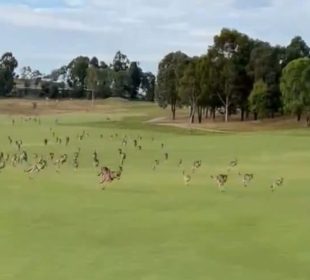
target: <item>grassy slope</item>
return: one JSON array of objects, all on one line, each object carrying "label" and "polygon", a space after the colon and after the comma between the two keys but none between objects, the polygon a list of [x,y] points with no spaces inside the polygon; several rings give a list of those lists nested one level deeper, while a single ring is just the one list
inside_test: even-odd
[{"label": "grassy slope", "polygon": [[[123,122],[102,122],[102,116],[85,114],[63,116],[55,129],[60,136],[70,135],[74,140],[66,151],[70,154],[80,145],[82,159],[80,172],[74,173],[70,164],[57,175],[53,166],[33,180],[29,180],[22,172],[22,168],[16,169],[9,168],[0,173],[0,280],[16,279],[31,280],[51,279],[66,280],[103,279],[107,280],[130,279],[164,280],[197,279],[209,280],[236,279],[262,279],[267,280],[308,279],[310,272],[309,264],[310,260],[309,186],[310,176],[308,170],[310,162],[309,141],[310,132],[303,130],[293,131],[232,134],[222,135],[218,134],[192,135],[176,129],[161,128],[143,124],[135,117]],[[117,153],[120,140],[111,140],[109,135],[116,132],[134,137],[143,135],[143,152],[135,151],[131,144],[128,148],[128,161],[122,181],[114,184],[105,192],[100,191],[96,171],[91,166],[91,152],[96,148],[101,159],[107,164],[114,167],[118,166]],[[2,151],[14,151],[7,143],[7,135],[24,140],[27,150],[46,153],[50,151],[65,152],[65,147],[51,144],[48,148],[43,147],[42,140],[49,135],[49,127],[54,125],[54,117],[45,117],[41,127],[32,123],[24,124],[19,121],[13,131],[9,118],[0,116],[1,131],[0,142]],[[209,177],[212,174],[226,171],[227,162],[236,156],[240,159],[239,171],[255,173],[255,181],[249,189],[243,189],[235,171],[225,193],[219,193]],[[188,170],[194,159],[202,159],[204,164],[202,169],[195,175],[191,186],[187,188],[183,185],[182,170],[175,166],[179,158],[183,159]],[[162,164],[157,172],[151,171],[154,159],[163,159],[163,152],[159,146],[164,141],[171,158]],[[270,192],[269,185],[276,176],[284,176],[287,184],[275,193]],[[85,128],[91,137],[80,144],[74,137]],[[104,140],[98,136],[104,133]],[[137,106],[135,110],[144,110]]]}]

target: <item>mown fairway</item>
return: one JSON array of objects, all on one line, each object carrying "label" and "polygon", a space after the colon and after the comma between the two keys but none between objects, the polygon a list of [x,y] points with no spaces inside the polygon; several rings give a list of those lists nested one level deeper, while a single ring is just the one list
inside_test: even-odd
[{"label": "mown fairway", "polygon": [[[42,124],[22,121],[18,116],[14,128],[9,116],[1,116],[0,151],[13,153],[17,151],[14,145],[9,145],[8,136],[22,140],[32,162],[33,153],[43,154],[47,158],[48,152],[56,152],[56,157],[67,152],[70,158],[58,174],[49,160],[48,168],[31,179],[23,172],[25,166],[13,167],[9,164],[0,174],[0,280],[70,280],[125,280],[186,280],[191,279],[212,280],[237,279],[266,280],[309,279],[310,273],[310,188],[310,135],[309,130],[297,130],[273,132],[230,133],[220,134],[195,133],[147,124],[142,121],[155,117],[156,110],[143,105],[134,105],[124,113],[120,112],[96,114],[86,113],[41,117]],[[127,159],[121,180],[112,184],[103,192],[99,183],[98,170],[92,166],[92,151],[97,150],[101,163],[115,169],[119,166],[118,147],[127,151]],[[240,165],[230,173],[225,193],[219,191],[209,176],[226,172],[229,161],[237,157]],[[190,172],[193,160],[202,160],[202,167],[193,176],[190,186],[184,186],[182,171]],[[254,173],[254,181],[247,189],[243,187],[238,171]],[[60,137],[71,136],[71,141],[68,147],[54,143],[50,128]],[[81,148],[80,168],[75,172],[72,166],[72,153]],[[285,184],[272,193],[269,186],[279,175],[285,178]],[[131,140],[141,135],[142,152],[135,149]],[[89,133],[89,137],[80,142],[76,136],[84,130]],[[128,136],[128,147],[122,148],[121,142],[124,135]],[[151,170],[157,158],[161,162],[156,171]],[[45,148],[43,138],[48,138],[51,142]],[[169,152],[169,161],[164,161],[164,152]],[[183,167],[178,168],[177,163],[182,157]],[[109,135],[118,133],[118,138],[111,139]],[[57,117],[60,124],[54,124]]]}]

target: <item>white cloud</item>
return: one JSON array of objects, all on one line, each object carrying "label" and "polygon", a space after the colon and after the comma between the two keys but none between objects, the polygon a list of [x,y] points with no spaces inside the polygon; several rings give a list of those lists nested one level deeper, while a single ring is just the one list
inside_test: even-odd
[{"label": "white cloud", "polygon": [[59,17],[54,13],[46,9],[42,10],[38,9],[32,9],[26,6],[18,5],[20,6],[5,6],[1,7],[0,12],[0,22],[11,24],[18,27],[29,28],[53,29],[60,30],[72,31],[93,32],[113,32],[122,30],[118,27],[108,26],[99,26],[91,25],[82,20],[69,18],[67,16]]}]

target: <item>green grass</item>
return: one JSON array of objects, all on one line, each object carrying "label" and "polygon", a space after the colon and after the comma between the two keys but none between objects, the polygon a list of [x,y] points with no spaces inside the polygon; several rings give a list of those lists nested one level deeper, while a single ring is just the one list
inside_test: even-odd
[{"label": "green grass", "polygon": [[[65,152],[69,153],[69,162],[58,175],[51,163],[48,169],[31,180],[23,173],[23,167],[9,167],[0,173],[0,280],[70,280],[125,280],[179,280],[184,279],[207,280],[242,279],[261,280],[293,280],[310,279],[310,224],[309,220],[310,206],[309,171],[310,161],[309,130],[249,133],[213,134],[191,133],[177,129],[163,128],[143,123],[148,116],[124,118],[111,115],[112,121],[106,121],[106,116],[86,114],[59,116],[60,125],[55,126],[53,117],[43,117],[41,126],[32,122],[24,123],[18,118],[14,129],[9,117],[0,117],[1,132],[0,139],[0,151],[15,153],[15,147],[8,145],[7,135],[15,139],[23,138],[24,146],[31,156],[33,152],[45,154],[53,150],[58,155]],[[121,138],[125,134],[132,138],[141,135],[143,148],[141,152],[135,150],[131,141],[126,149],[128,157],[122,179],[101,192],[96,170],[92,167],[91,153],[96,149],[103,163],[114,168],[118,166],[117,150],[120,146]],[[210,178],[211,174],[225,172],[228,162],[235,157],[239,158],[240,166],[231,173],[226,192],[220,193]],[[177,161],[183,158],[185,168],[189,171],[193,160],[201,159],[204,166],[194,175],[190,187],[183,186],[182,168],[177,168]],[[72,141],[68,148],[51,143],[47,148],[43,146],[43,139],[50,136],[50,126],[61,136],[70,136]],[[237,175],[239,171],[255,173],[255,180],[248,189],[243,188]],[[75,173],[71,165],[72,153],[81,146],[81,168]],[[277,176],[285,176],[285,185],[272,194],[269,187]],[[85,129],[91,136],[80,143],[75,137]],[[168,162],[163,161],[163,152],[159,146],[164,142],[170,157]],[[152,169],[154,159],[161,159],[162,163],[155,173]],[[132,110],[147,114],[147,107],[135,105]],[[110,133],[119,133],[119,140],[110,139]]]}]

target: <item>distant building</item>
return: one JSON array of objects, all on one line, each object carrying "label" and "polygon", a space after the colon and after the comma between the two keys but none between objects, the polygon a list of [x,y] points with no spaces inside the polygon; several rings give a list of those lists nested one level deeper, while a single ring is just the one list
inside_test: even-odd
[{"label": "distant building", "polygon": [[21,97],[30,96],[37,97],[41,95],[42,89],[42,80],[41,78],[35,79],[23,79],[19,78],[14,80],[15,84],[15,85],[12,91],[11,95],[17,97]]},{"label": "distant building", "polygon": [[30,79],[17,78],[15,81],[15,85],[11,93],[11,96],[16,97],[28,97],[35,98],[42,97],[57,98],[61,98],[68,97],[71,91],[67,84],[49,79],[42,78]]}]

